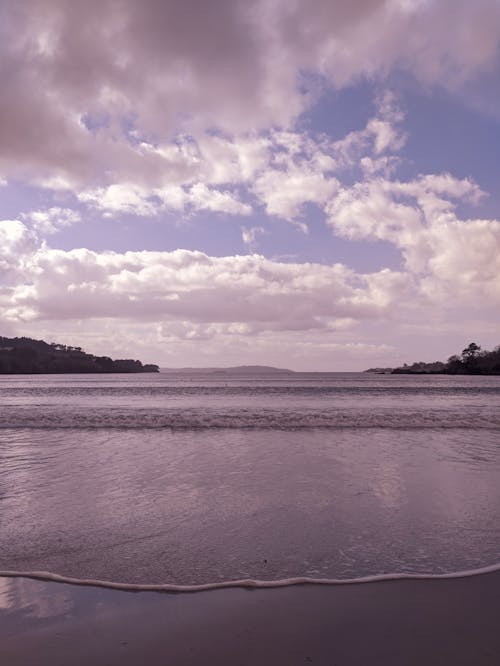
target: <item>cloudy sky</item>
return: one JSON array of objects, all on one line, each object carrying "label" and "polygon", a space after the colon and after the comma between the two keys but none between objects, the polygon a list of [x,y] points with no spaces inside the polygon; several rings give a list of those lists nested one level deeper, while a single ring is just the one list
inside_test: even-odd
[{"label": "cloudy sky", "polygon": [[268,364],[303,370],[342,370],[447,358],[473,340],[490,349],[500,342],[500,0],[123,0],[0,0],[0,335],[22,335],[81,346],[89,352],[156,362],[164,366]]}]

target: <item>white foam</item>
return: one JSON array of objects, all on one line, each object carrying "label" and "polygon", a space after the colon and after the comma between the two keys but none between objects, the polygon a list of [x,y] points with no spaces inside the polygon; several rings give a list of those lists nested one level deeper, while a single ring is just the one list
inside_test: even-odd
[{"label": "white foam", "polygon": [[210,583],[183,585],[170,583],[160,584],[146,584],[124,583],[94,579],[80,579],[42,571],[0,571],[0,577],[19,578],[29,578],[43,581],[130,591],[186,592],[196,592],[228,588],[275,588],[299,585],[348,585],[398,580],[436,580],[465,578],[500,571],[500,563],[475,569],[455,572],[433,574],[397,573],[381,574],[357,578],[341,579],[298,577],[272,580],[242,579]]}]

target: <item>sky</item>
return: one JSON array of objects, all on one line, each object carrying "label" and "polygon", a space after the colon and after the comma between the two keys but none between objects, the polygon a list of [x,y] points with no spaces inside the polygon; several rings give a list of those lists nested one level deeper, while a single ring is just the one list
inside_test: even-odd
[{"label": "sky", "polygon": [[157,363],[164,367],[264,364],[299,370],[356,370],[423,360],[444,360],[474,340],[488,350],[500,344],[500,0],[151,0],[89,0],[71,3],[64,0],[0,0],[0,335],[33,337],[78,346],[92,353]]}]

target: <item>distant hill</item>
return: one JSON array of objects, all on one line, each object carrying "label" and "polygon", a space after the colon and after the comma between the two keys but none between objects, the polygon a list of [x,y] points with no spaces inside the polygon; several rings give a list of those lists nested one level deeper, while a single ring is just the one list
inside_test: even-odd
[{"label": "distant hill", "polygon": [[271,366],[249,365],[242,365],[244,366],[220,367],[203,367],[197,368],[193,367],[175,368],[161,368],[161,372],[183,373],[190,374],[199,373],[228,375],[249,374],[293,374],[294,371],[287,369],[276,368]]},{"label": "distant hill", "polygon": [[8,338],[0,336],[0,374],[44,374],[77,373],[130,373],[159,372],[159,366],[152,364],[143,365],[139,360],[125,359],[114,360],[105,356],[100,357],[86,353],[79,347],[73,347],[56,343],[50,343],[25,337]]}]

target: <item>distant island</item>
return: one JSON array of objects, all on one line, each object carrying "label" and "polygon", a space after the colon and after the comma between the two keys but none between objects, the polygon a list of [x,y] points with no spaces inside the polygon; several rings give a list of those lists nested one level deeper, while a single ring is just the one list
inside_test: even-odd
[{"label": "distant island", "polygon": [[0,374],[49,374],[72,373],[142,373],[159,372],[159,366],[152,364],[143,364],[137,360],[125,359],[113,360],[106,356],[96,356],[86,353],[80,348],[23,337],[10,338],[0,337]]},{"label": "distant island", "polygon": [[162,372],[193,374],[205,373],[210,374],[235,375],[242,374],[273,374],[294,374],[294,371],[287,369],[283,369],[270,366],[252,365],[241,365],[243,366],[220,367],[194,367],[172,368],[161,368]]},{"label": "distant island", "polygon": [[[500,346],[498,346],[492,351],[481,350],[483,349],[473,341],[462,351],[461,355],[453,355],[445,362],[437,361],[429,363],[423,362],[416,362],[411,365],[404,364],[402,367],[392,369],[391,374],[439,374],[462,375],[500,375]],[[376,372],[376,369],[372,369],[368,372]]]}]

